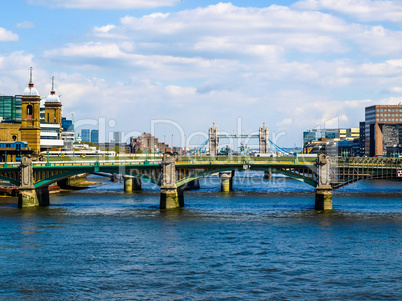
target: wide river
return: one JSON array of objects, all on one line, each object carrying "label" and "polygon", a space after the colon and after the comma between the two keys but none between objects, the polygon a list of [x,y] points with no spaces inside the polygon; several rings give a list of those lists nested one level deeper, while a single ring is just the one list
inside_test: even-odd
[{"label": "wide river", "polygon": [[185,208],[178,210],[159,210],[159,190],[150,184],[144,184],[141,192],[124,195],[122,182],[113,183],[104,178],[89,178],[102,183],[85,190],[64,192],[51,195],[51,205],[45,208],[17,209],[17,198],[0,198],[0,300],[261,300],[402,300],[402,181],[362,181],[335,191],[333,195],[334,211],[327,213],[314,211],[314,189],[306,184],[280,176],[270,181],[261,179],[261,174],[239,174],[234,182],[234,193],[220,193],[219,178],[201,179],[201,190],[185,192]]}]

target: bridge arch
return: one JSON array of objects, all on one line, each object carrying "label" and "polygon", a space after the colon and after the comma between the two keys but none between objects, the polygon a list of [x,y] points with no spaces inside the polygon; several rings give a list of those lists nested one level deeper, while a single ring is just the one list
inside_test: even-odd
[{"label": "bridge arch", "polygon": [[35,188],[38,188],[47,187],[54,183],[72,176],[75,176],[84,173],[83,171],[68,171],[70,172],[66,172],[54,175],[42,180],[37,181],[34,185]]},{"label": "bridge arch", "polygon": [[[247,171],[241,167],[234,167],[230,168],[226,167],[221,167],[223,168],[209,169],[204,171],[179,180],[176,182],[176,186],[178,187],[182,186],[191,181],[202,178],[206,176],[211,175],[218,172],[239,171]],[[267,171],[279,174],[285,175],[295,180],[300,181],[309,185],[315,187],[317,186],[317,182],[311,179],[296,173],[294,173],[280,169],[274,168],[254,167],[251,165],[248,170]]]},{"label": "bridge arch", "polygon": [[20,182],[16,180],[6,177],[2,176],[0,176],[0,180],[1,180],[8,183],[18,186],[20,186]]}]

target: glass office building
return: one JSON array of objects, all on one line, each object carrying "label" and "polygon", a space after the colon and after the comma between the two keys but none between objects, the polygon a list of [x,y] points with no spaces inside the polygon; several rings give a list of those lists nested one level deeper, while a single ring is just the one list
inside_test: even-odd
[{"label": "glass office building", "polygon": [[20,122],[22,118],[22,102],[21,95],[16,95],[18,96],[0,96],[0,117],[1,117],[6,121],[18,121]]}]

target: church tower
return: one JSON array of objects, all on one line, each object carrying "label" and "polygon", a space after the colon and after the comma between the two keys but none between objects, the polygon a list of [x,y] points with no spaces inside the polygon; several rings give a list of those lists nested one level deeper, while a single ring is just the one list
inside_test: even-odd
[{"label": "church tower", "polygon": [[[57,136],[56,140],[61,140],[62,127],[61,126],[61,109],[62,105],[59,98],[56,94],[54,87],[54,77],[52,77],[52,89],[45,102],[45,123],[48,124],[54,124],[54,126],[58,125]],[[61,148],[56,147],[52,147],[51,150],[61,151]]]},{"label": "church tower", "polygon": [[52,77],[52,89],[49,96],[46,98],[45,107],[45,122],[48,123],[57,123],[61,125],[61,107],[62,105],[59,98],[56,94],[54,87],[54,77]]},{"label": "church tower", "polygon": [[22,116],[20,132],[21,132],[21,140],[28,142],[28,146],[32,149],[34,155],[38,155],[40,151],[40,98],[39,94],[37,90],[34,86],[32,78],[32,66],[30,69],[30,80],[28,86],[24,91],[22,97]]}]

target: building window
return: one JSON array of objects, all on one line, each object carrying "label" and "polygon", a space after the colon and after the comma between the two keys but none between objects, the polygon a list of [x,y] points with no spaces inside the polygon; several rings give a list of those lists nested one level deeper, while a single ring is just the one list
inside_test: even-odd
[{"label": "building window", "polygon": [[32,118],[33,113],[33,109],[32,105],[28,105],[27,108],[27,118],[30,119]]},{"label": "building window", "polygon": [[383,119],[380,120],[383,121]]}]

